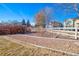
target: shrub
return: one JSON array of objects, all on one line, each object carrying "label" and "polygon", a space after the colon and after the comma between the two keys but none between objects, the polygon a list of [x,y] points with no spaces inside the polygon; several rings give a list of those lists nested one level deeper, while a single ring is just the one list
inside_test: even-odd
[{"label": "shrub", "polygon": [[19,34],[17,33],[23,34],[27,32],[31,32],[31,28],[26,26],[27,25],[0,25],[0,35],[7,34]]}]

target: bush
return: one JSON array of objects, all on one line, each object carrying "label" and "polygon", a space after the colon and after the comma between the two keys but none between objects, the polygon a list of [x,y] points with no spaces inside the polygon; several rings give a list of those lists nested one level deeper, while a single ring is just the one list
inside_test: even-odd
[{"label": "bush", "polygon": [[1,28],[0,33],[0,35],[9,34],[10,34],[10,31],[7,29],[2,30]]},{"label": "bush", "polygon": [[0,35],[7,34],[19,34],[17,33],[23,34],[27,32],[31,32],[31,28],[26,26],[27,25],[1,25],[0,28]]}]

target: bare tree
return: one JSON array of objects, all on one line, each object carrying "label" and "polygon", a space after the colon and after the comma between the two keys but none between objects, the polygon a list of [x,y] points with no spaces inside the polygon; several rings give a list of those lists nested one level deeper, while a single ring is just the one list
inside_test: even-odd
[{"label": "bare tree", "polygon": [[43,31],[45,27],[47,27],[49,24],[50,20],[53,20],[51,19],[52,17],[52,9],[48,7],[45,7],[45,8],[39,11],[36,16],[36,26],[39,28],[36,30],[40,30]]},{"label": "bare tree", "polygon": [[52,17],[52,12],[53,12],[51,8],[47,7],[44,9],[45,19],[45,23],[47,28],[48,27],[50,22],[51,22],[53,15]]},{"label": "bare tree", "polygon": [[79,4],[75,3],[76,4],[73,4],[74,9],[76,12],[79,18],[79,10],[78,6]]},{"label": "bare tree", "polygon": [[67,13],[72,13],[72,11],[75,11],[76,12],[78,17],[79,17],[79,4],[77,3],[63,3],[59,4],[60,8],[62,8],[65,14],[66,13],[69,14]]},{"label": "bare tree", "polygon": [[40,11],[39,12],[36,16],[36,19],[37,25],[40,25],[44,27],[48,26],[50,22],[52,19],[52,9],[48,7],[46,7]]}]

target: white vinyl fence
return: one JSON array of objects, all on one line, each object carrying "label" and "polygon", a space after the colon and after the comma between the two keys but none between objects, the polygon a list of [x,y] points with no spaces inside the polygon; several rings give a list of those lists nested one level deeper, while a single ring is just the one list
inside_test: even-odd
[{"label": "white vinyl fence", "polygon": [[[63,32],[68,33],[74,33],[74,35],[68,34],[70,36],[74,36],[74,37],[76,40],[79,36],[78,35],[79,31],[78,33],[79,28],[77,27],[55,27],[57,28],[53,27],[55,28],[46,28],[46,30],[54,31],[58,32],[59,30],[61,34]],[[63,33],[63,34],[64,34],[65,33]]]}]

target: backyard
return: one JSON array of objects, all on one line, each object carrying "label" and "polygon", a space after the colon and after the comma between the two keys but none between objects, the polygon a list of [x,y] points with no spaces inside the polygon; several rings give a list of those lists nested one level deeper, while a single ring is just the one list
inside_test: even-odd
[{"label": "backyard", "polygon": [[67,55],[69,54],[62,53],[58,51],[56,51],[49,49],[37,47],[27,43],[26,42],[25,46],[14,42],[12,41],[8,41],[11,39],[7,40],[2,36],[0,36],[0,56],[52,56],[56,55],[54,56],[59,55],[57,56],[62,55]]},{"label": "backyard", "polygon": [[[5,3],[0,5],[1,9],[0,26],[0,56],[61,56],[59,55],[63,56],[65,55],[72,56],[70,55],[74,56],[76,56],[74,55],[79,56],[79,25],[78,27],[79,23],[79,14],[78,9],[79,11],[78,4],[56,4],[58,3],[50,4],[46,3],[40,4],[42,3],[36,4],[30,4],[32,3],[28,4],[24,3],[25,4],[20,3],[19,5],[18,3],[6,4]],[[73,15],[76,14],[75,16]]]},{"label": "backyard", "polygon": [[[51,33],[46,32],[48,33],[46,36],[45,34],[47,33],[44,34],[43,32],[43,34],[39,33],[34,33],[24,34],[20,34],[8,35],[4,35],[0,36],[0,43],[1,41],[0,46],[0,52],[1,50],[0,55],[8,55],[8,56],[12,55],[19,56],[17,55],[25,56],[29,55],[30,57],[30,55],[35,56],[36,54],[36,56],[40,55],[38,56],[42,55],[41,56],[47,55],[49,56],[53,55],[51,56],[58,55],[79,55],[79,40],[71,39],[69,39],[66,35],[64,36],[68,38],[65,38],[61,35],[57,35],[58,36],[60,37],[57,38],[53,36],[57,36],[56,35],[56,34],[53,33],[53,35],[50,34]],[[49,36],[51,35],[52,36],[51,37]],[[48,36],[49,33],[50,35],[49,34]]]}]

